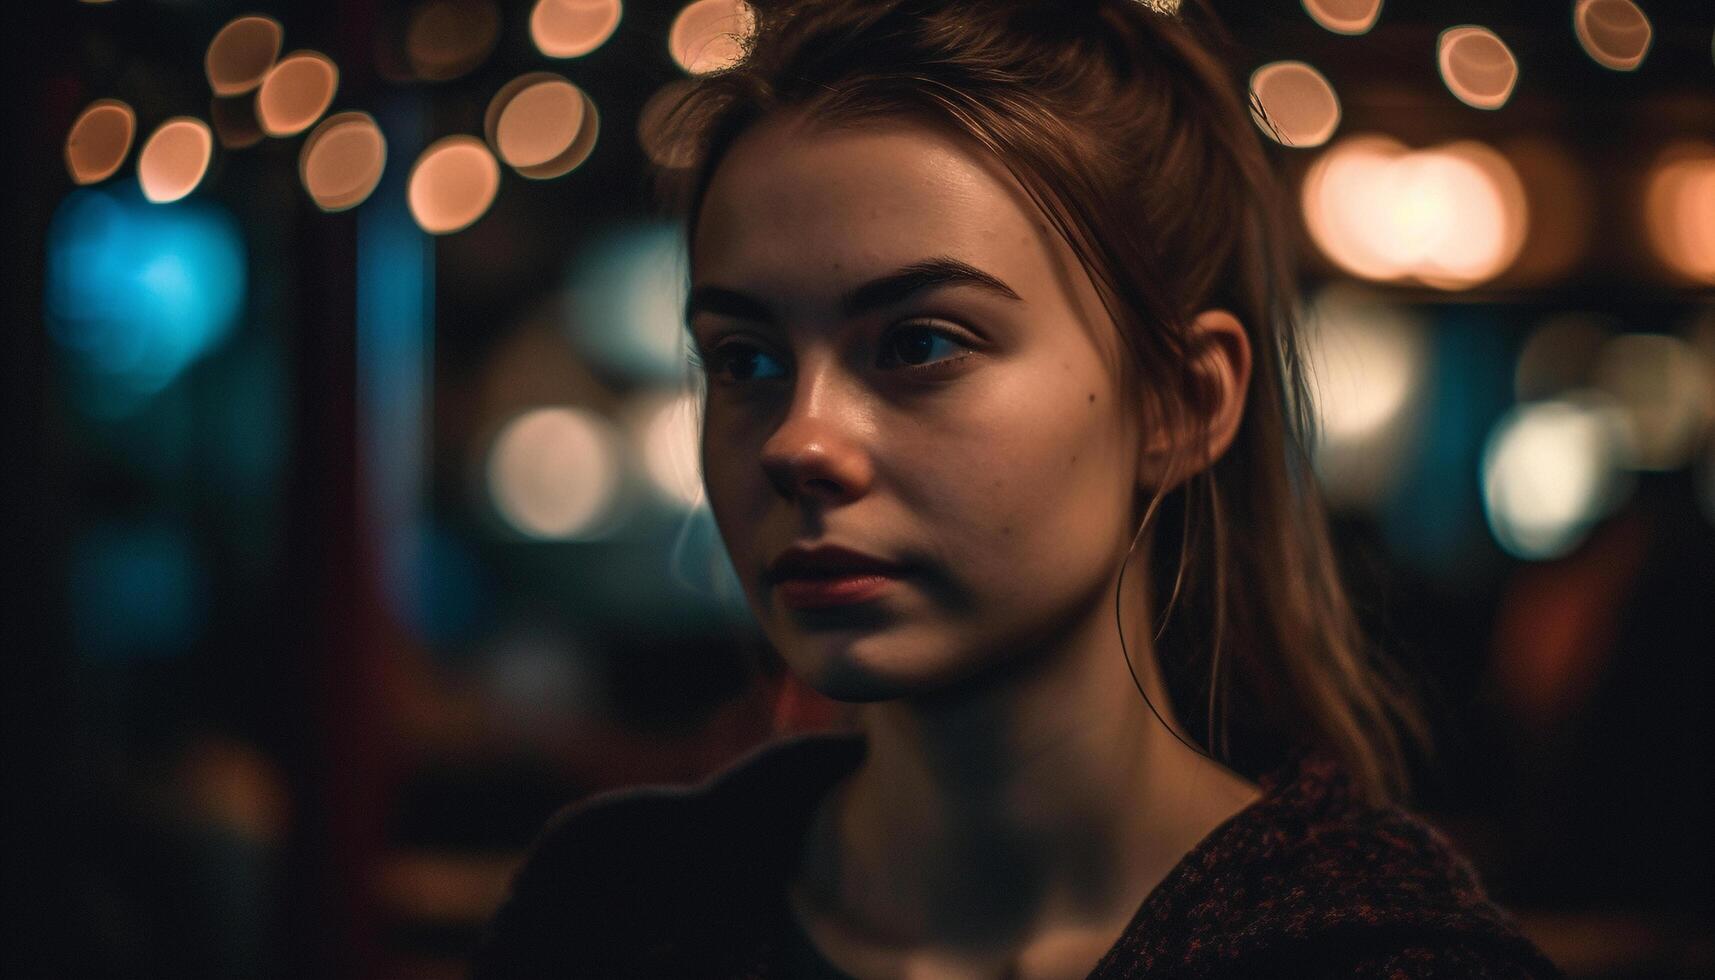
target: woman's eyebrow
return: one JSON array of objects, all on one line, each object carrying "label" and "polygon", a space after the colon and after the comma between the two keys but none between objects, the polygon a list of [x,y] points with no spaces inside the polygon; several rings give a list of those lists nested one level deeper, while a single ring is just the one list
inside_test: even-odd
[{"label": "woman's eyebrow", "polygon": [[899,303],[918,293],[929,289],[957,285],[973,286],[1014,301],[1020,301],[1018,294],[999,278],[957,259],[943,256],[919,261],[856,287],[843,297],[840,304],[843,315],[849,318]]},{"label": "woman's eyebrow", "polygon": [[[845,294],[839,302],[841,314],[848,319],[902,302],[916,294],[930,289],[958,285],[972,286],[1014,301],[1022,301],[1017,293],[1002,280],[958,259],[940,256],[913,263],[857,286]],[[687,323],[699,312],[708,312],[761,323],[773,323],[774,317],[767,304],[756,297],[725,287],[705,284],[693,287],[688,298],[685,316]]]}]

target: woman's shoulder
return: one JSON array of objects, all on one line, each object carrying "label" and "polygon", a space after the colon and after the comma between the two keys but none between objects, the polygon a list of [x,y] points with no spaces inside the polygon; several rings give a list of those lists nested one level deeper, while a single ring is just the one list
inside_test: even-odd
[{"label": "woman's shoulder", "polygon": [[860,737],[836,733],[819,733],[776,740],[759,746],[697,785],[634,787],[597,794],[561,809],[537,837],[476,953],[475,977],[534,976],[560,972],[629,971],[685,948],[709,948],[709,941],[693,941],[690,933],[704,933],[724,946],[735,946],[742,931],[758,920],[758,906],[772,895],[771,877],[791,855],[788,848],[821,791],[855,766],[864,749]]},{"label": "woman's shoulder", "polygon": [[1441,976],[1558,977],[1558,971],[1520,934],[1510,916],[1489,898],[1472,866],[1437,828],[1398,806],[1372,806],[1356,799],[1338,766],[1325,756],[1305,753],[1264,783],[1265,797],[1199,844],[1149,904],[1158,918],[1176,920],[1174,932],[1186,938],[1169,958],[1183,957],[1185,965],[1251,963],[1312,975],[1416,977]]}]

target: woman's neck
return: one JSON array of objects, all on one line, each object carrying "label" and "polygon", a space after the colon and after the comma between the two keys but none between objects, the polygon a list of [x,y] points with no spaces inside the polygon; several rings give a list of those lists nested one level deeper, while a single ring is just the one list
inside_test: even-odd
[{"label": "woman's neck", "polygon": [[[926,698],[865,704],[857,714],[869,744],[863,765],[824,799],[807,837],[795,889],[802,903],[884,944],[1007,950],[1053,929],[1123,925],[1144,897],[1204,835],[1254,799],[1256,788],[1177,741],[1141,699],[1126,665],[1110,617],[1095,617],[1050,649],[1024,652],[957,687]],[[1126,637],[1138,678],[1163,716],[1173,721],[1143,623],[1127,624]]]}]

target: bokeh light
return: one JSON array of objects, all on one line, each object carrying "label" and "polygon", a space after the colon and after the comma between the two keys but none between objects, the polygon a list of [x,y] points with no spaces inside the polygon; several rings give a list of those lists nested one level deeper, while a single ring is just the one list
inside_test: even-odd
[{"label": "bokeh light", "polygon": [[[1278,61],[1260,67],[1251,74],[1250,90],[1254,99],[1252,118],[1267,136],[1287,146],[1312,147],[1325,143],[1335,132],[1341,117],[1339,100],[1326,78],[1310,65],[1299,61]],[[1258,113],[1257,104],[1267,116]]]},{"label": "bokeh light", "polygon": [[86,531],[72,543],[67,593],[74,644],[84,658],[102,663],[150,660],[186,653],[200,635],[207,618],[210,591],[207,572],[197,556],[189,535],[181,528],[160,522],[102,524]]},{"label": "bokeh light", "polygon": [[500,35],[501,14],[493,0],[424,0],[411,10],[405,34],[405,52],[412,70],[418,78],[430,81],[442,81],[461,77],[480,65],[492,52]]},{"label": "bokeh light", "polygon": [[675,62],[684,70],[693,75],[703,75],[729,68],[742,60],[748,38],[755,26],[755,16],[749,5],[739,0],[696,0],[681,10],[672,23],[669,33],[669,51]]},{"label": "bokeh light", "polygon": [[576,639],[537,624],[515,626],[498,637],[481,658],[479,683],[496,704],[504,706],[502,724],[516,728],[552,730],[563,727],[568,716],[602,710],[608,696],[595,652]]},{"label": "bokeh light", "polygon": [[101,99],[92,103],[77,117],[69,131],[65,149],[65,157],[68,171],[75,184],[90,184],[106,179],[119,169],[129,152],[136,130],[136,115],[129,105],[117,99]]},{"label": "bokeh light", "polygon": [[1644,216],[1651,244],[1658,255],[1674,273],[1699,283],[1715,285],[1715,144],[1704,142],[1683,142],[1671,146],[1659,156],[1652,167],[1646,188]]},{"label": "bokeh light", "polygon": [[514,79],[501,89],[491,101],[485,117],[485,129],[489,142],[499,157],[526,178],[545,179],[561,176],[582,164],[592,152],[599,132],[599,116],[587,94],[559,75],[539,71]]},{"label": "bokeh light", "polygon": [[299,171],[303,186],[318,206],[325,211],[334,212],[352,208],[366,200],[380,181],[385,164],[386,146],[382,133],[372,117],[362,112],[343,112],[325,119],[307,138],[300,154]]},{"label": "bokeh light", "polygon": [[529,25],[532,40],[540,53],[553,58],[581,57],[594,51],[609,39],[617,27],[622,15],[621,0],[537,0],[531,12]]},{"label": "bokeh light", "polygon": [[233,96],[248,93],[258,88],[279,54],[283,38],[283,28],[279,21],[267,16],[247,15],[231,20],[212,39],[205,56],[205,71],[212,90],[216,96]]},{"label": "bokeh light", "polygon": [[431,520],[418,520],[411,529],[401,562],[398,608],[403,622],[430,648],[437,651],[461,650],[480,639],[491,624],[495,595],[490,573],[468,536]]},{"label": "bokeh light", "polygon": [[1518,64],[1510,49],[1493,31],[1480,26],[1464,25],[1444,30],[1438,39],[1438,64],[1441,76],[1448,89],[1465,104],[1484,110],[1499,109],[1509,100],[1518,78]]},{"label": "bokeh light", "polygon": [[1316,446],[1316,468],[1330,502],[1337,504],[1373,503],[1385,493],[1397,471],[1427,372],[1430,346],[1420,318],[1360,287],[1338,283],[1320,290],[1308,306],[1302,320],[1301,333],[1311,404],[1320,436]]},{"label": "bokeh light", "polygon": [[48,234],[44,309],[50,332],[80,373],[95,379],[95,401],[86,406],[101,415],[124,415],[226,339],[237,322],[245,296],[247,263],[243,238],[231,214],[208,200],[184,201],[164,207],[147,204],[136,190],[127,186],[82,189],[67,196],[56,212]]},{"label": "bokeh light", "polygon": [[1659,334],[1627,334],[1610,339],[1595,359],[1593,380],[1597,388],[1611,397],[1628,427],[1628,464],[1632,469],[1660,471],[1676,470],[1687,465],[1715,419],[1715,389],[1705,365],[1691,345],[1675,337]]},{"label": "bokeh light", "polygon": [[693,508],[702,504],[704,498],[700,460],[699,400],[693,393],[683,392],[669,395],[652,395],[640,399],[630,407],[627,413],[633,438],[650,481],[662,498],[680,508]]},{"label": "bokeh light", "polygon": [[573,539],[594,534],[613,505],[620,483],[619,445],[608,423],[598,415],[579,408],[549,407],[530,410],[506,424],[495,439],[487,467],[487,484],[496,509],[514,529],[530,537],[545,539]]},{"label": "bokeh light", "polygon": [[257,95],[256,110],[260,125],[268,135],[278,137],[294,135],[307,129],[317,121],[331,104],[337,91],[339,74],[337,67],[327,56],[315,51],[304,50],[293,53],[278,61],[265,75]]},{"label": "bokeh light", "polygon": [[623,377],[666,383],[682,380],[687,369],[683,313],[688,291],[688,268],[682,231],[672,223],[648,223],[618,230],[596,240],[574,263],[567,293],[567,310],[573,344],[595,364]]},{"label": "bokeh light", "polygon": [[224,736],[201,735],[188,745],[179,760],[174,777],[176,791],[182,795],[184,808],[197,820],[246,841],[268,845],[282,845],[291,825],[293,797],[283,774],[264,752],[242,741]]},{"label": "bokeh light", "polygon": [[1301,201],[1307,227],[1320,250],[1349,273],[1371,280],[1413,279],[1443,289],[1465,289],[1502,273],[1517,257],[1527,234],[1529,216],[1522,185],[1507,159],[1485,144],[1469,140],[1414,152],[1389,137],[1370,135],[1348,138],[1329,148],[1311,167],[1302,186]]},{"label": "bokeh light", "polygon": [[1611,405],[1597,398],[1570,398],[1519,405],[1496,424],[1485,447],[1481,466],[1484,503],[1490,527],[1499,545],[1515,556],[1536,561],[1567,554],[1583,540],[1592,525],[1616,505],[1625,486],[1618,467],[1625,454],[1625,422]]},{"label": "bokeh light", "polygon": [[1575,32],[1581,46],[1592,59],[1605,67],[1620,71],[1633,71],[1641,65],[1651,45],[1653,32],[1648,16],[1631,0],[1577,0],[1573,14]]},{"label": "bokeh light", "polygon": [[212,159],[214,141],[212,132],[206,123],[193,117],[175,117],[164,122],[152,133],[140,151],[137,166],[138,180],[144,195],[150,202],[165,203],[182,199],[196,189],[205,175]]},{"label": "bokeh light", "polygon": [[680,169],[690,167],[696,160],[700,137],[682,108],[683,100],[696,85],[695,80],[679,79],[663,85],[646,102],[639,116],[637,133],[640,145],[653,163],[663,168]]},{"label": "bokeh light", "polygon": [[482,141],[468,135],[454,135],[439,140],[425,149],[414,165],[408,180],[407,198],[410,211],[420,227],[431,234],[447,234],[465,228],[480,218],[490,207],[498,191],[500,176],[499,165]]},{"label": "bokeh light", "polygon": [[1366,33],[1375,25],[1380,13],[1383,0],[1303,0],[1304,9],[1314,21],[1329,31],[1346,35],[1358,35]]}]

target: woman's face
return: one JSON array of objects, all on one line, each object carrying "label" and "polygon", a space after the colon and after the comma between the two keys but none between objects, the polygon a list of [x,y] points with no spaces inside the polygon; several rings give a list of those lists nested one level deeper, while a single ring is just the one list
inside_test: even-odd
[{"label": "woman's face", "polygon": [[[931,693],[1008,658],[1042,651],[1099,621],[1112,624],[1113,579],[1133,533],[1140,439],[1134,407],[1118,401],[1119,339],[1086,273],[1004,169],[934,129],[899,120],[833,131],[789,116],[769,119],[744,135],[718,168],[703,203],[695,243],[690,325],[709,380],[701,452],[711,508],[752,608],[790,667],[818,690],[845,701],[869,701]],[[847,548],[893,564],[897,573],[879,578],[834,568],[821,571],[845,582],[777,581],[770,564],[790,548]]]}]

